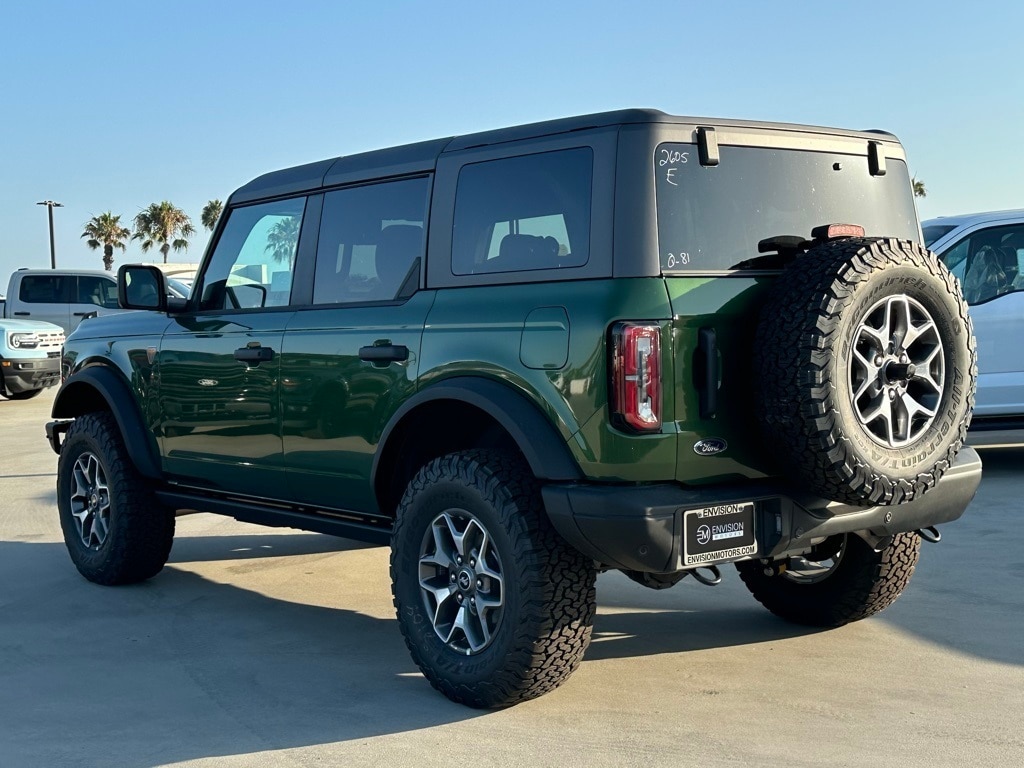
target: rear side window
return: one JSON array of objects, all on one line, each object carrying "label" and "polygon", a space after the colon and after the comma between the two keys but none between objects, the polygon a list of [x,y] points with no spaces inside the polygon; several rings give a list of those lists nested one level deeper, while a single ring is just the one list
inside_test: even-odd
[{"label": "rear side window", "polygon": [[956,228],[955,225],[931,225],[921,227],[925,245],[930,248],[937,241]]},{"label": "rear side window", "polygon": [[22,278],[19,293],[19,299],[25,303],[69,303],[72,292],[72,285],[75,280],[75,276],[51,275],[27,275]]},{"label": "rear side window", "polygon": [[663,272],[732,270],[757,267],[759,241],[785,235],[809,238],[814,227],[835,223],[863,225],[867,236],[885,236],[917,241],[919,230],[906,163],[889,157],[885,176],[871,176],[866,156],[811,151],[734,146],[721,146],[718,166],[701,166],[696,146],[687,144],[660,144],[653,158],[656,178],[659,241],[661,264]]},{"label": "rear side window", "polygon": [[411,275],[418,272],[425,249],[425,222],[430,181],[424,177],[336,190],[325,195],[318,246],[313,300],[314,304],[367,303],[395,300]]},{"label": "rear side window", "polygon": [[582,266],[588,262],[593,170],[593,151],[589,148],[572,149],[496,160],[466,165],[460,171],[456,195],[453,235],[453,273],[457,275],[512,272]]},{"label": "rear side window", "polygon": [[306,198],[298,198],[230,209],[228,219],[202,280],[201,309],[209,311],[284,306],[289,305],[292,277]]}]

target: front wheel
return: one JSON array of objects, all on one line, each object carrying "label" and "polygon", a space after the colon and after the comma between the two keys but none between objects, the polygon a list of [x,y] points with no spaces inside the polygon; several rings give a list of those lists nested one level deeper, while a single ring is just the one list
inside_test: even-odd
[{"label": "front wheel", "polygon": [[777,616],[795,623],[823,627],[836,627],[874,615],[891,605],[907,586],[918,561],[920,549],[920,538],[915,532],[895,534],[890,545],[877,552],[855,533],[830,538],[804,556],[790,558],[786,568],[780,572],[770,566],[771,576],[766,571],[766,566],[756,560],[736,563],[741,579],[756,599]]},{"label": "front wheel", "polygon": [[503,707],[534,698],[558,686],[578,667],[589,644],[595,605],[595,571],[590,562],[557,535],[547,518],[540,497],[538,484],[521,460],[491,452],[467,451],[439,457],[422,468],[408,486],[398,509],[391,559],[392,590],[399,624],[414,661],[432,685],[454,701],[476,707]]},{"label": "front wheel", "polygon": [[147,579],[161,570],[171,550],[175,521],[174,511],[157,502],[149,485],[137,471],[128,453],[113,415],[105,412],[87,414],[76,418],[63,443],[58,463],[57,482],[58,509],[65,542],[72,560],[81,574],[90,581],[106,585],[129,584]]}]

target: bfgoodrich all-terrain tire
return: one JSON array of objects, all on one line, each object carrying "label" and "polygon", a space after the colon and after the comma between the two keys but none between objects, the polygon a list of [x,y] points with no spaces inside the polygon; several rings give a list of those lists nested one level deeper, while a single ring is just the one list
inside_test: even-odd
[{"label": "bfgoodrich all-terrain tire", "polygon": [[772,575],[766,574],[764,565],[756,560],[736,563],[742,580],[756,599],[774,614],[791,622],[820,627],[836,627],[871,616],[892,604],[906,587],[917,564],[920,548],[920,538],[915,532],[896,534],[888,546],[877,552],[856,534],[846,534],[837,541],[834,549],[821,563],[797,557],[791,560],[791,569]]},{"label": "bfgoodrich all-terrain tire", "polygon": [[849,238],[824,242],[793,261],[764,307],[756,335],[756,368],[759,382],[758,412],[767,441],[795,482],[826,498],[860,505],[897,504],[914,499],[932,487],[951,464],[964,441],[974,399],[977,366],[972,327],[958,282],[936,256],[915,243],[891,239]]},{"label": "bfgoodrich all-terrain tire", "polygon": [[401,499],[394,532],[391,565],[394,601],[401,630],[414,660],[432,685],[452,700],[475,707],[503,707],[540,696],[562,683],[579,665],[590,640],[595,604],[595,572],[590,562],[564,542],[552,528],[543,509],[537,482],[520,459],[490,452],[468,451],[440,457],[420,469]]},{"label": "bfgoodrich all-terrain tire", "polygon": [[129,457],[114,417],[109,412],[97,412],[78,417],[69,430],[61,448],[57,476],[58,509],[65,542],[72,560],[81,574],[91,581],[105,585],[127,584],[145,580],[160,571],[166,562],[173,540],[175,522],[174,511],[157,502],[148,483],[140,476]]}]

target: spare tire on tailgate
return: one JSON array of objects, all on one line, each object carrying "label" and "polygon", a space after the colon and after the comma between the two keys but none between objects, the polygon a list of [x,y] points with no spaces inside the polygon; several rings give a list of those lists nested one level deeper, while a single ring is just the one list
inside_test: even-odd
[{"label": "spare tire on tailgate", "polygon": [[818,243],[790,263],[764,306],[756,334],[755,364],[758,375],[758,411],[764,434],[792,478],[827,499],[862,505],[887,505],[910,501],[934,486],[963,445],[973,406],[977,371],[975,341],[959,283],[934,254],[913,242],[889,239],[845,238]]}]

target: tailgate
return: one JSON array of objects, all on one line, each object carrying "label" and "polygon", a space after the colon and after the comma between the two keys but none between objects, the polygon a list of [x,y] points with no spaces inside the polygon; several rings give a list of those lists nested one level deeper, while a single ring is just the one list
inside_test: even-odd
[{"label": "tailgate", "polygon": [[726,277],[665,277],[673,313],[671,348],[675,374],[672,390],[678,440],[676,478],[680,482],[696,484],[765,477],[770,471],[769,453],[761,442],[755,411],[756,382],[752,365],[754,337],[759,308],[774,277],[768,276],[730,276]]}]

